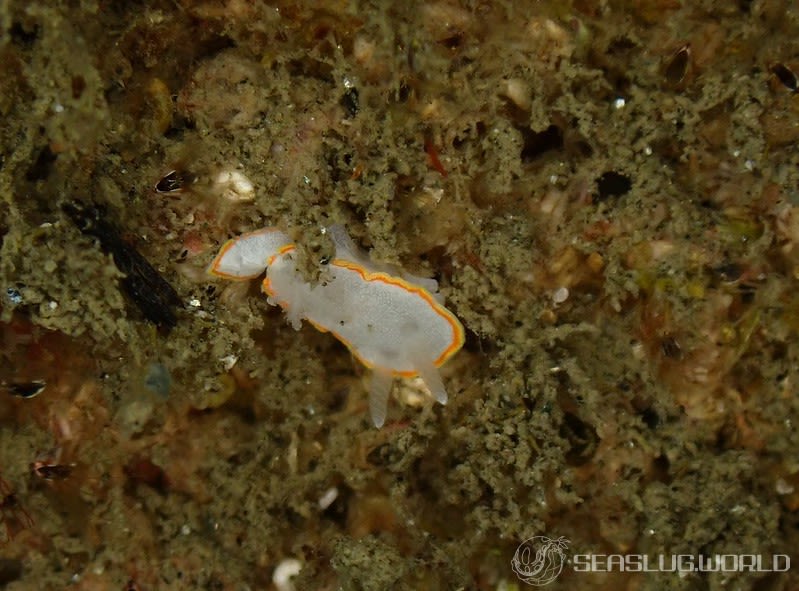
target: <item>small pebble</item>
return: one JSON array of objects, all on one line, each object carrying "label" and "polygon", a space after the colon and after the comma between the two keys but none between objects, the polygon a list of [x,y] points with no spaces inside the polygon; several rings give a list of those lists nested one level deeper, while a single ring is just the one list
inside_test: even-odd
[{"label": "small pebble", "polygon": [[298,560],[293,558],[285,558],[277,566],[274,571],[272,580],[278,591],[294,591],[294,586],[291,582],[290,579],[298,575],[302,567],[302,563]]},{"label": "small pebble", "polygon": [[318,501],[318,505],[321,510],[325,510],[335,501],[338,496],[338,491],[337,487],[331,487],[320,497]]},{"label": "small pebble", "polygon": [[229,355],[220,359],[223,365],[225,371],[228,371],[234,367],[237,362],[238,357],[234,355]]},{"label": "small pebble", "polygon": [[15,305],[19,305],[23,302],[23,298],[20,292],[13,288],[8,288],[6,292],[7,296],[11,302]]},{"label": "small pebble", "polygon": [[144,380],[145,387],[162,398],[167,398],[171,387],[171,377],[168,369],[162,363],[150,363],[147,368]]},{"label": "small pebble", "polygon": [[569,292],[568,288],[564,287],[560,287],[553,293],[552,298],[553,302],[557,305],[561,304],[567,300],[569,296]]},{"label": "small pebble", "polygon": [[779,477],[776,481],[775,489],[778,494],[783,495],[792,494],[796,488],[790,484],[783,479]]}]

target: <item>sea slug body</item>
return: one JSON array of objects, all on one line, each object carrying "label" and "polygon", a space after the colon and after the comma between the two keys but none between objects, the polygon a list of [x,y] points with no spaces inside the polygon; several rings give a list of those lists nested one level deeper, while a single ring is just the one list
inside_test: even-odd
[{"label": "sea slug body", "polygon": [[210,266],[208,272],[221,278],[235,280],[247,280],[256,278],[264,272],[267,260],[282,248],[291,242],[290,237],[276,228],[269,227],[247,233],[226,242]]},{"label": "sea slug body", "polygon": [[333,226],[327,229],[336,247],[336,257],[323,266],[322,280],[317,286],[307,283],[297,269],[294,258],[295,248],[286,234],[275,228],[267,228],[239,236],[226,244],[208,269],[211,274],[230,279],[252,279],[267,269],[262,287],[271,304],[282,306],[295,329],[300,329],[302,319],[306,319],[319,330],[331,333],[348,347],[352,354],[372,371],[369,402],[372,421],[379,428],[385,421],[388,398],[394,377],[421,377],[437,401],[445,405],[448,396],[437,369],[460,349],[464,341],[464,329],[456,317],[440,303],[436,281],[408,275],[398,276],[371,261],[359,252],[342,226]]}]

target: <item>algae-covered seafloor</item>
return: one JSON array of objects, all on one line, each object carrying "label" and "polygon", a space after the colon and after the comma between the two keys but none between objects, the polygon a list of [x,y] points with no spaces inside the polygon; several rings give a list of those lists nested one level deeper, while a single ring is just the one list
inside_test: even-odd
[{"label": "algae-covered seafloor", "polygon": [[[793,1],[582,0],[542,2],[262,2],[239,0],[48,1],[0,1],[0,335],[0,582],[8,589],[343,589],[348,590],[525,589],[543,573],[533,555],[546,546],[548,574],[564,559],[561,573],[546,589],[795,589],[799,584],[799,342],[799,11]],[[446,302],[468,330],[465,347],[441,369],[451,402],[436,406],[417,380],[396,381],[385,427],[371,427],[366,400],[368,373],[340,342],[307,324],[296,332],[253,283],[214,281],[204,270],[226,238],[267,225],[282,227],[296,240],[310,282],[333,247],[321,228],[341,223],[372,258],[439,281]],[[616,561],[609,572],[584,572],[585,556],[640,555],[669,569],[671,555],[734,557],[710,572],[632,572]],[[739,555],[760,556],[760,569]]]}]

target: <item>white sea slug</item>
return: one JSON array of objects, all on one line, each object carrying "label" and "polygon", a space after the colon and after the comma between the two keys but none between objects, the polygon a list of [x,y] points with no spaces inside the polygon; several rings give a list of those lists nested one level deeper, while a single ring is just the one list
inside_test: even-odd
[{"label": "white sea slug", "polygon": [[461,348],[464,341],[464,329],[456,317],[442,305],[435,280],[406,275],[400,276],[389,273],[390,269],[373,263],[356,248],[342,226],[333,226],[327,230],[336,247],[336,257],[324,266],[321,283],[314,285],[306,282],[296,268],[294,257],[295,248],[288,236],[277,228],[265,228],[234,238],[224,246],[209,268],[211,274],[230,279],[252,279],[267,270],[262,287],[270,304],[282,306],[295,329],[300,329],[302,319],[306,319],[322,332],[330,332],[347,346],[355,357],[372,370],[369,401],[372,420],[378,428],[385,422],[388,398],[394,377],[421,377],[437,401],[445,405],[448,396],[437,369]]}]

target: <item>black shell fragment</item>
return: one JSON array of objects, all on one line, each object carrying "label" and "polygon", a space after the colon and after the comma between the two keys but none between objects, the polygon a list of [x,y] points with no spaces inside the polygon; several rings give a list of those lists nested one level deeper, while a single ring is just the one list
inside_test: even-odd
[{"label": "black shell fragment", "polygon": [[173,308],[180,305],[181,301],[176,291],[144,257],[128,242],[124,239],[115,225],[110,222],[104,208],[93,204],[81,204],[73,202],[64,205],[64,211],[84,234],[97,238],[101,249],[112,256],[116,265],[125,276],[121,282],[124,291],[149,321],[162,328],[171,329],[178,322]]},{"label": "black shell fragment", "polygon": [[43,391],[46,386],[46,382],[43,380],[34,380],[27,382],[15,382],[4,384],[5,389],[12,395],[19,398],[28,399],[33,398]]}]

